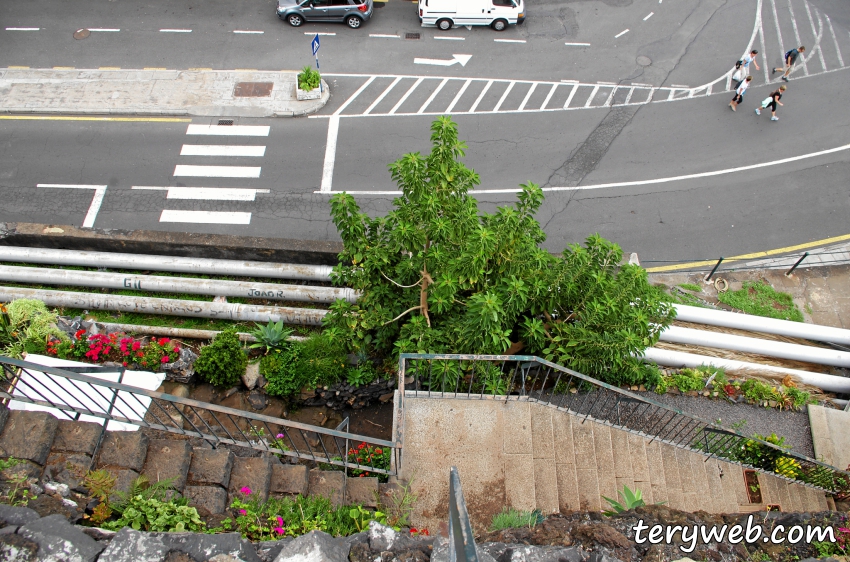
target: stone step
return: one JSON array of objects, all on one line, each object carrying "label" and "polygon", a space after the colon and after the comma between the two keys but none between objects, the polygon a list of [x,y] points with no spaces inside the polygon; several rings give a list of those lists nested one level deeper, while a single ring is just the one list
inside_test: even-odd
[{"label": "stone step", "polygon": [[322,496],[330,499],[333,505],[338,506],[342,504],[343,496],[343,491],[345,475],[342,471],[323,471],[319,469],[311,469],[308,473],[308,494],[312,496]]},{"label": "stone step", "polygon": [[[613,470],[616,481],[616,490],[621,491],[625,486],[634,491],[637,487],[635,483],[635,474],[632,462],[632,455],[630,451],[629,436],[628,432],[612,429],[610,434],[613,456]],[[620,502],[621,498],[616,496],[611,498]]]},{"label": "stone step", "polygon": [[[234,457],[228,489],[228,505],[235,499],[245,497],[240,491],[244,488],[248,488],[263,501],[268,500],[272,470],[272,461],[270,457],[264,456],[260,457]],[[275,462],[280,462],[275,458]]]},{"label": "stone step", "polygon": [[144,466],[149,440],[147,436],[139,431],[106,431],[97,454],[96,465],[97,469],[105,469],[116,478],[115,490],[126,492],[131,488],[132,483],[140,474]]},{"label": "stone step", "polygon": [[504,504],[519,510],[532,510],[536,508],[536,496],[534,476],[534,445],[531,413],[533,404],[517,401],[508,401],[501,406],[502,424],[501,428],[503,461],[502,472],[504,479]]},{"label": "stone step", "polygon": [[595,447],[593,426],[595,422],[574,417],[571,423],[575,457],[575,464],[579,509],[598,511],[602,508],[602,504]]},{"label": "stone step", "polygon": [[547,515],[559,512],[558,486],[556,472],[553,419],[553,410],[548,408],[536,408],[531,408],[533,469],[534,473],[535,508]]},{"label": "stone step", "polygon": [[146,458],[142,473],[148,477],[151,482],[173,479],[172,486],[181,493],[184,489],[191,461],[192,451],[189,441],[162,439],[156,439],[149,442]]},{"label": "stone step", "polygon": [[679,462],[676,455],[676,448],[667,444],[659,443],[663,465],[664,476],[667,488],[668,503],[669,507],[676,509],[685,509],[685,501],[679,469]]},{"label": "stone step", "polygon": [[562,512],[574,511],[580,509],[575,460],[575,450],[573,446],[573,435],[572,426],[573,416],[562,412],[555,412],[552,417],[553,425],[554,456],[559,507]]},{"label": "stone step", "polygon": [[669,500],[660,443],[656,441],[649,441],[641,437],[645,445],[644,446],[647,457],[648,467],[653,501],[657,503],[663,503],[668,504]]}]

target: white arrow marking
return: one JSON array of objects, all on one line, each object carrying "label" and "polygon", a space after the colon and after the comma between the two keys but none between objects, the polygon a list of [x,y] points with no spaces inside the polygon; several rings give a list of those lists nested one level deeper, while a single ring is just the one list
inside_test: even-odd
[{"label": "white arrow marking", "polygon": [[453,54],[454,58],[449,60],[417,58],[414,59],[414,64],[425,64],[443,66],[451,66],[459,62],[463,67],[471,59],[472,55],[460,54]]}]

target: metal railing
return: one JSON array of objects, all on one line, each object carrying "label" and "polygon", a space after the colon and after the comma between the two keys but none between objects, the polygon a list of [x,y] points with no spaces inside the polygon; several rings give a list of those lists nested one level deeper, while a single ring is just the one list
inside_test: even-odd
[{"label": "metal railing", "polygon": [[[100,423],[105,429],[120,428],[125,424],[203,439],[215,447],[227,444],[259,450],[282,456],[385,475],[396,474],[392,467],[398,466],[399,446],[393,442],[350,433],[340,429],[349,427],[346,420],[336,429],[324,428],[139,388],[122,383],[124,372],[121,368],[103,367],[61,368],[49,367],[1,356],[0,397],[5,405],[12,401],[26,404],[25,409],[47,410],[61,419],[92,421]],[[378,449],[389,449],[392,461],[387,469],[350,462],[349,445],[360,443]],[[119,383],[88,375],[97,373],[118,373]]]},{"label": "metal railing", "polygon": [[552,406],[580,417],[600,422],[665,443],[706,455],[706,461],[714,456],[785,479],[830,492],[850,490],[850,473],[760,439],[745,436],[733,429],[725,428],[649,398],[635,394],[534,356],[506,356],[415,354],[400,354],[399,383],[401,406],[405,397],[422,397],[501,400],[505,402],[523,400]]}]

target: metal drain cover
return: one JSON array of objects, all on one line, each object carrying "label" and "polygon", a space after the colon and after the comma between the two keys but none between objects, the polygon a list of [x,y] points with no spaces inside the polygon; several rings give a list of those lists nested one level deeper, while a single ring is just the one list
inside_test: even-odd
[{"label": "metal drain cover", "polygon": [[75,31],[73,35],[74,38],[79,40],[80,39],[84,39],[90,36],[90,32],[91,33],[89,29],[80,29],[76,31]]},{"label": "metal drain cover", "polygon": [[419,33],[405,33],[405,39],[412,40],[417,40],[421,38],[421,34]]},{"label": "metal drain cover", "polygon": [[236,84],[233,93],[234,97],[266,97],[270,96],[274,83],[272,82],[241,82]]},{"label": "metal drain cover", "polygon": [[235,122],[231,119],[220,119],[217,124],[220,126],[232,126]]}]

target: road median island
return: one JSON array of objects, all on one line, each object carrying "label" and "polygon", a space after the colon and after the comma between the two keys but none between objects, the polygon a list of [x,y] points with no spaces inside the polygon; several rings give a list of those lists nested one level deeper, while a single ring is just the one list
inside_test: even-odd
[{"label": "road median island", "polygon": [[301,101],[296,99],[297,71],[173,70],[0,69],[0,88],[4,93],[0,106],[0,114],[37,114],[130,115],[169,116],[288,117],[308,115],[321,109],[329,100],[330,90],[323,80],[321,98]]}]

